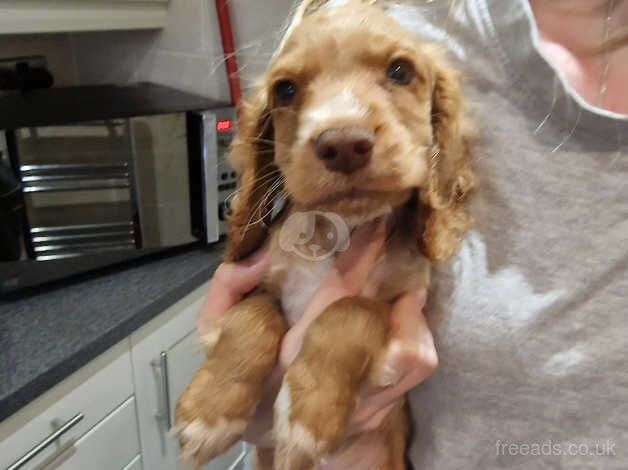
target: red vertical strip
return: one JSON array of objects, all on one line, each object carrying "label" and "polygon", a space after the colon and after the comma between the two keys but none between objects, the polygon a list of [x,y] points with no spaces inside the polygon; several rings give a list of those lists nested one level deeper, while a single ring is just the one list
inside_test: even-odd
[{"label": "red vertical strip", "polygon": [[233,35],[228,4],[228,0],[216,0],[216,6],[226,67],[232,102],[237,107],[241,100],[241,89],[238,74],[238,70],[237,61],[235,55],[235,51]]}]

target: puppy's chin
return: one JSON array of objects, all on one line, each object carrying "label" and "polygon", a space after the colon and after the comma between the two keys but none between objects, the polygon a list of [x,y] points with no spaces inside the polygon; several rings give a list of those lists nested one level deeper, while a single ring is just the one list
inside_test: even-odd
[{"label": "puppy's chin", "polygon": [[304,204],[304,209],[335,213],[342,217],[349,226],[357,226],[383,216],[390,214],[396,209],[404,204],[410,197],[413,190],[407,190],[391,192],[352,190],[342,193],[340,193],[316,200],[309,204]]}]

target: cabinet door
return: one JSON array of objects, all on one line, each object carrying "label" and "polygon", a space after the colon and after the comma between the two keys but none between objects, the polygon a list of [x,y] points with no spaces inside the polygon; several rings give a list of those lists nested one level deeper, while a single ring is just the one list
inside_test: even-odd
[{"label": "cabinet door", "polygon": [[[195,330],[195,319],[201,307],[207,287],[204,285],[174,305],[148,325],[132,336],[132,355],[136,388],[136,394],[142,452],[143,468],[154,470],[188,469],[178,460],[178,445],[170,431],[176,401],[204,359]],[[238,445],[228,453],[207,466],[204,470],[228,470],[243,452],[242,446]]]}]

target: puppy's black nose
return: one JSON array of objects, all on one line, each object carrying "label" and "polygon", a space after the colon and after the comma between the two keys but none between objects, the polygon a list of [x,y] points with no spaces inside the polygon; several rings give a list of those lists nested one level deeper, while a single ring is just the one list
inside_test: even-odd
[{"label": "puppy's black nose", "polygon": [[349,174],[365,166],[371,158],[373,149],[375,142],[375,136],[373,132],[358,126],[349,126],[345,127],[337,128],[327,130],[320,134],[315,144],[317,156],[321,159],[329,170]]}]

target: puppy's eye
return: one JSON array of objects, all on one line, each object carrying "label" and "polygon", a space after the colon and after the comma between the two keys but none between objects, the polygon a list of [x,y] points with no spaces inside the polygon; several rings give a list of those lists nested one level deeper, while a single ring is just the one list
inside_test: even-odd
[{"label": "puppy's eye", "polygon": [[396,84],[401,85],[407,85],[411,82],[415,75],[415,70],[411,63],[403,59],[397,59],[390,63],[387,70],[387,78]]},{"label": "puppy's eye", "polygon": [[274,94],[277,105],[284,106],[289,105],[295,97],[297,93],[297,88],[294,82],[287,80],[281,80],[275,84],[274,89]]}]

